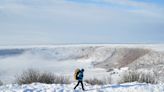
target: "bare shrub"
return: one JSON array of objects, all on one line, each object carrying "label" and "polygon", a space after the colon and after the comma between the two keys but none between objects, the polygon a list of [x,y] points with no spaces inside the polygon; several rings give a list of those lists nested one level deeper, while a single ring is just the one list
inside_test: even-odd
[{"label": "bare shrub", "polygon": [[140,82],[151,83],[152,84],[156,84],[157,82],[154,75],[148,74],[140,74],[140,77],[138,81]]},{"label": "bare shrub", "polygon": [[39,80],[38,80],[40,75],[39,71],[33,70],[34,69],[30,69],[28,70],[23,72],[20,76],[16,76],[16,82],[19,84],[29,84],[35,82],[39,82]]},{"label": "bare shrub", "polygon": [[145,83],[149,83],[153,84],[157,83],[157,82],[154,75],[153,74],[145,73],[140,73],[142,72],[138,73],[140,72],[129,71],[128,73],[124,75],[122,81],[121,79],[121,83],[132,82],[136,82]]},{"label": "bare shrub", "polygon": [[92,79],[86,79],[85,82],[92,85],[104,85],[105,83],[101,80],[94,78]]},{"label": "bare shrub", "polygon": [[105,84],[111,84],[112,83],[112,79],[111,76],[107,76],[103,78],[104,85]]},{"label": "bare shrub", "polygon": [[57,84],[69,84],[70,82],[70,81],[69,77],[63,76],[58,76],[51,73],[44,72],[42,73],[38,71],[32,69],[28,69],[30,70],[25,71],[19,76],[16,77],[16,83],[21,84],[29,84],[35,82],[43,83],[50,84],[56,83]]},{"label": "bare shrub", "polygon": [[43,72],[45,73],[40,73],[38,77],[38,82],[43,83],[51,84],[54,83],[55,78],[56,76],[51,73],[49,73]]},{"label": "bare shrub", "polygon": [[54,76],[55,78],[54,79],[54,83],[57,84],[70,84],[71,82],[70,81],[70,77],[65,76],[61,76],[60,74],[60,76],[56,75]]},{"label": "bare shrub", "polygon": [[3,83],[0,79],[0,86],[4,84]]}]

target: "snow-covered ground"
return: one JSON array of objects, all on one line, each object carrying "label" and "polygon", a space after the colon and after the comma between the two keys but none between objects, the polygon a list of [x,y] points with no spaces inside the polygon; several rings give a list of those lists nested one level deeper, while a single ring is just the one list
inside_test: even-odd
[{"label": "snow-covered ground", "polygon": [[[156,84],[152,85],[154,84],[136,83],[125,83],[127,84],[123,84],[115,85],[117,84],[109,85],[100,85],[102,86],[97,85],[93,86],[86,84],[85,87],[86,92],[164,92],[164,84]],[[0,92],[83,92],[80,86],[75,90],[72,88],[76,85],[73,83],[68,85],[54,84],[47,84],[35,83],[31,83],[33,84],[24,85],[10,84],[2,86],[0,86]]]}]

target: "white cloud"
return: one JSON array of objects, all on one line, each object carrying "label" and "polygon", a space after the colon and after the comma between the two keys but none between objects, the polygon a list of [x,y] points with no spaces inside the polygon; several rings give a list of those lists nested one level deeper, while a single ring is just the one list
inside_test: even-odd
[{"label": "white cloud", "polygon": [[112,3],[116,4],[129,6],[133,7],[144,8],[151,8],[158,7],[156,5],[149,3],[142,2],[140,1],[139,3],[139,1],[125,0],[101,0],[107,3]]},{"label": "white cloud", "polygon": [[148,15],[153,16],[158,16],[162,15],[162,17],[164,13],[162,12],[164,12],[164,8],[159,6],[155,4],[142,1],[138,1],[126,0],[102,0],[102,3],[104,1],[106,3],[112,3],[117,5],[130,6],[128,7],[133,9],[131,10],[130,8],[130,11],[141,14],[146,14],[148,17]]},{"label": "white cloud", "polygon": [[21,4],[7,4],[2,6],[1,7],[1,11],[5,13],[14,14],[20,14],[27,10],[29,8]]},{"label": "white cloud", "polygon": [[[1,5],[0,6],[1,11],[6,12],[18,14],[20,13],[21,14],[29,13],[28,16],[33,11],[32,15],[35,15],[35,11],[36,13],[41,12],[46,13],[53,16],[57,15],[61,16],[59,15],[76,16],[83,17],[88,16],[95,17],[91,14],[95,14],[95,13],[99,15],[101,13],[108,12],[112,12],[111,14],[116,11],[117,12],[123,11],[124,12],[130,11],[132,13],[136,13],[148,16],[152,16],[156,17],[163,16],[164,14],[162,11],[164,11],[164,9],[154,4],[141,2],[136,1],[124,0],[92,0],[92,1],[104,3],[109,4],[109,7],[111,3],[112,4],[119,6],[120,6],[120,9],[116,10],[118,9],[106,8],[102,7],[92,4],[87,4],[73,3],[68,1],[60,0],[45,0],[47,1],[41,0],[30,0],[26,1],[12,0],[8,0],[8,2]],[[130,8],[128,8],[122,9],[121,5],[122,6],[126,6]],[[101,15],[103,15],[102,13]]]}]

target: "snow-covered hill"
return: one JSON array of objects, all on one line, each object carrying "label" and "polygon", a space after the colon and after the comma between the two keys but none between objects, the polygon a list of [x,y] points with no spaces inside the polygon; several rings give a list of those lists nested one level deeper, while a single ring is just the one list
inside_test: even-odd
[{"label": "snow-covered hill", "polygon": [[86,70],[85,73],[85,78],[95,77],[102,78],[102,77],[110,75],[110,73],[106,71],[112,70],[116,68],[120,69],[125,67],[129,67],[129,69],[142,70],[149,70],[153,71],[157,73],[158,77],[161,81],[164,81],[162,77],[164,74],[163,70],[164,68],[164,45],[162,44],[157,44],[153,45],[149,44],[98,44],[94,45],[90,44],[91,45],[60,45],[38,46],[0,46],[0,80],[4,81],[6,83],[10,83],[14,80],[14,76],[29,68],[33,68],[38,69],[42,71],[47,71],[52,72],[58,74],[67,75],[72,77],[73,73],[76,68],[83,68]]}]

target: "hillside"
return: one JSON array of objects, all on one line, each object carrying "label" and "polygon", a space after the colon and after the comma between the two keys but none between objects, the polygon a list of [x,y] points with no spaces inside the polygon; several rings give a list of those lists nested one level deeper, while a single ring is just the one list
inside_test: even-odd
[{"label": "hillside", "polygon": [[[111,71],[115,69],[119,69],[127,67],[132,70],[140,70],[147,71],[147,70],[155,72],[157,74],[157,78],[161,81],[164,81],[162,77],[164,74],[164,72],[162,72],[164,68],[164,48],[162,44],[153,45],[149,44],[150,45],[142,44],[108,44],[99,44],[95,45],[61,45],[39,46],[12,46],[14,47],[6,46],[1,46],[0,49],[0,79],[4,82],[9,83],[13,81],[15,75],[20,73],[24,70],[26,69],[33,68],[38,69],[42,71],[49,71],[58,74],[62,74],[67,75],[72,77],[73,73],[76,68],[85,68],[86,72],[85,73],[86,78],[97,76],[101,78],[105,75],[109,75],[109,71]],[[89,74],[92,73],[92,75]]]}]

